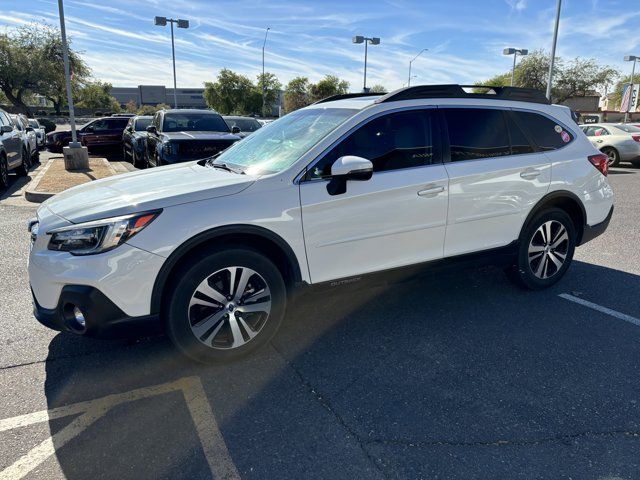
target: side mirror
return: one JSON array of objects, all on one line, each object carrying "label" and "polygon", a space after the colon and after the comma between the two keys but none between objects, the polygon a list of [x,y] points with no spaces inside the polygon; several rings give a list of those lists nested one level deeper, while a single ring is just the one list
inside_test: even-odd
[{"label": "side mirror", "polygon": [[151,125],[147,127],[146,126],[146,131],[153,134],[157,133],[157,130],[155,126]]},{"label": "side mirror", "polygon": [[371,161],[361,157],[348,155],[339,158],[334,162],[331,168],[331,179],[327,185],[327,192],[331,195],[337,195],[346,193],[346,184],[348,180],[361,181],[365,181],[371,179],[373,172],[373,165]]},{"label": "side mirror", "polygon": [[237,134],[241,132],[241,128],[236,125],[234,125],[233,127],[232,125],[231,132],[233,134]]},{"label": "side mirror", "polygon": [[10,125],[2,125],[0,128],[0,133],[4,134],[5,133],[10,133],[13,131],[13,127]]},{"label": "side mirror", "polygon": [[93,133],[94,131],[94,127],[92,126],[88,126],[83,129],[83,133]]}]

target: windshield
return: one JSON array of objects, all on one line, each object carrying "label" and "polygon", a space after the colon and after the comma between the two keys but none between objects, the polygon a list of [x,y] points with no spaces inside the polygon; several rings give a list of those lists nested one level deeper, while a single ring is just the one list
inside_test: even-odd
[{"label": "windshield", "polygon": [[230,132],[229,128],[220,115],[213,113],[167,113],[164,117],[163,132],[198,131]]},{"label": "windshield", "polygon": [[640,128],[630,125],[617,125],[616,127],[621,130],[627,133],[640,133]]},{"label": "windshield", "polygon": [[28,120],[29,125],[34,128],[39,128],[39,124],[38,124],[37,120],[33,119],[29,119],[31,120]]},{"label": "windshield", "polygon": [[316,143],[358,111],[354,109],[328,108],[315,108],[295,111],[262,128],[227,150],[216,159],[215,163],[223,163],[239,167],[251,174],[259,174],[274,173],[284,170],[294,163]]},{"label": "windshield", "polygon": [[235,126],[239,127],[242,132],[254,132],[262,126],[257,120],[251,119],[243,119],[229,118],[225,118],[225,121],[231,129],[234,125]]},{"label": "windshield", "polygon": [[148,118],[140,118],[135,120],[135,125],[134,130],[137,131],[142,131],[146,130],[147,127],[150,126],[152,118],[150,117]]}]

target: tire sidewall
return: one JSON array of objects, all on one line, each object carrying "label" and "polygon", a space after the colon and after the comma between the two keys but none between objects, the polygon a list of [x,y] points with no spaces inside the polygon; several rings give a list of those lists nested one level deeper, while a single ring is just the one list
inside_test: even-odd
[{"label": "tire sidewall", "polygon": [[610,147],[607,147],[602,150],[603,154],[604,153],[608,156],[609,156],[609,152],[613,153],[614,156],[614,160],[608,165],[611,167],[615,167],[619,165],[620,161],[620,155],[618,151],[614,148]]},{"label": "tire sidewall", "polygon": [[[197,258],[187,264],[174,278],[175,283],[171,286],[170,295],[166,305],[165,326],[168,335],[179,350],[192,359],[202,363],[224,363],[244,357],[268,342],[279,328],[286,309],[286,288],[280,272],[272,262],[258,252],[250,249],[235,249],[223,250]],[[203,280],[217,271],[232,266],[248,267],[260,274],[268,284],[271,294],[271,311],[265,325],[256,337],[241,347],[227,350],[206,347],[192,334],[187,313],[190,300],[197,287]]]},{"label": "tire sidewall", "polygon": [[[575,227],[569,215],[563,210],[554,208],[542,211],[533,218],[522,231],[519,242],[517,265],[517,272],[520,280],[528,289],[538,290],[547,288],[558,282],[564,275],[568,269],[572,261],[575,249],[577,236]],[[569,243],[567,256],[562,266],[558,272],[551,277],[546,279],[541,279],[535,276],[529,264],[528,253],[528,249],[531,239],[538,228],[544,223],[551,220],[559,221],[566,228],[569,238]]]}]

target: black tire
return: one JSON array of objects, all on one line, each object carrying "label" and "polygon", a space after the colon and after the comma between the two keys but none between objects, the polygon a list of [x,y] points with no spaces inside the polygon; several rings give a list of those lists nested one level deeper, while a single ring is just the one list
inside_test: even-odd
[{"label": "black tire", "polygon": [[4,190],[4,189],[8,188],[9,183],[8,176],[8,163],[6,158],[3,153],[0,157],[0,189]]},{"label": "black tire", "polygon": [[634,160],[631,162],[634,167],[636,168],[640,168],[640,160]]},{"label": "black tire", "polygon": [[617,167],[620,163],[620,157],[619,153],[615,148],[611,147],[606,147],[601,150],[601,151],[609,157],[609,167]]},{"label": "black tire", "polygon": [[38,148],[36,146],[36,149],[34,153],[33,154],[32,163],[35,164],[39,164],[40,162],[40,152]]},{"label": "black tire", "polygon": [[132,150],[132,155],[131,153],[132,158],[132,162],[131,162],[133,166],[139,169],[141,169],[145,168],[144,163],[144,162],[140,160],[135,150]]},{"label": "black tire", "polygon": [[27,176],[31,167],[31,156],[26,150],[22,150],[22,162],[16,171],[16,172],[19,177],[23,177]]},{"label": "black tire", "polygon": [[[518,243],[518,250],[515,264],[506,270],[508,278],[518,286],[532,290],[539,290],[550,287],[560,280],[566,272],[570,265],[574,254],[576,241],[576,229],[569,215],[563,210],[556,208],[551,208],[538,213],[522,230]],[[551,241],[545,242],[544,233],[539,231],[545,225],[551,222]],[[553,248],[553,244],[562,236],[559,225],[565,228],[567,239]],[[537,250],[530,254],[529,248]],[[541,249],[540,257],[538,255],[537,249]],[[545,244],[549,245],[546,249],[542,249]],[[562,261],[559,268],[556,263]]]},{"label": "black tire", "polygon": [[[278,330],[286,309],[286,289],[282,276],[276,266],[267,258],[256,251],[240,247],[229,247],[224,249],[197,257],[185,264],[173,278],[173,284],[164,307],[166,332],[178,349],[191,359],[208,364],[223,363],[242,358],[267,343]],[[252,313],[243,311],[254,303],[243,303],[245,296],[238,300],[229,296],[221,299],[229,304],[225,305],[219,301],[211,302],[210,296],[208,306],[189,304],[203,284],[215,287],[215,294],[232,291],[240,288],[242,274],[245,270],[254,272],[240,295],[259,289],[268,290],[269,294],[256,300],[261,304],[270,302],[270,312]],[[198,338],[192,330],[193,326],[199,325],[215,315],[222,315],[221,319],[210,325]],[[239,337],[241,345],[233,347],[236,340],[231,323],[233,317],[236,328],[240,323]],[[230,286],[230,271],[239,266],[234,287]],[[247,324],[258,329],[248,331]],[[235,321],[236,315],[241,319]]]},{"label": "black tire", "polygon": [[123,146],[122,152],[123,156],[123,161],[127,162],[131,161],[128,158],[128,156],[126,148]]}]

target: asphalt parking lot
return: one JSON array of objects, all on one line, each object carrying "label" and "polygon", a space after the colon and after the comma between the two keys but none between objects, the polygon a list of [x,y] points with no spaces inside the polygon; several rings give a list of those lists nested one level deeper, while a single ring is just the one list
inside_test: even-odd
[{"label": "asphalt parking lot", "polygon": [[499,270],[491,267],[438,274],[371,289],[343,288],[299,299],[271,344],[244,362],[207,368],[182,359],[164,337],[127,341],[99,341],[48,331],[33,319],[26,268],[28,244],[25,222],[36,209],[19,198],[24,179],[0,197],[0,461],[0,479],[226,478],[411,479],[640,479],[640,247],[640,169],[615,168],[609,177],[616,193],[616,210],[607,233],[579,249],[567,276],[551,290],[527,293],[512,286]]}]

